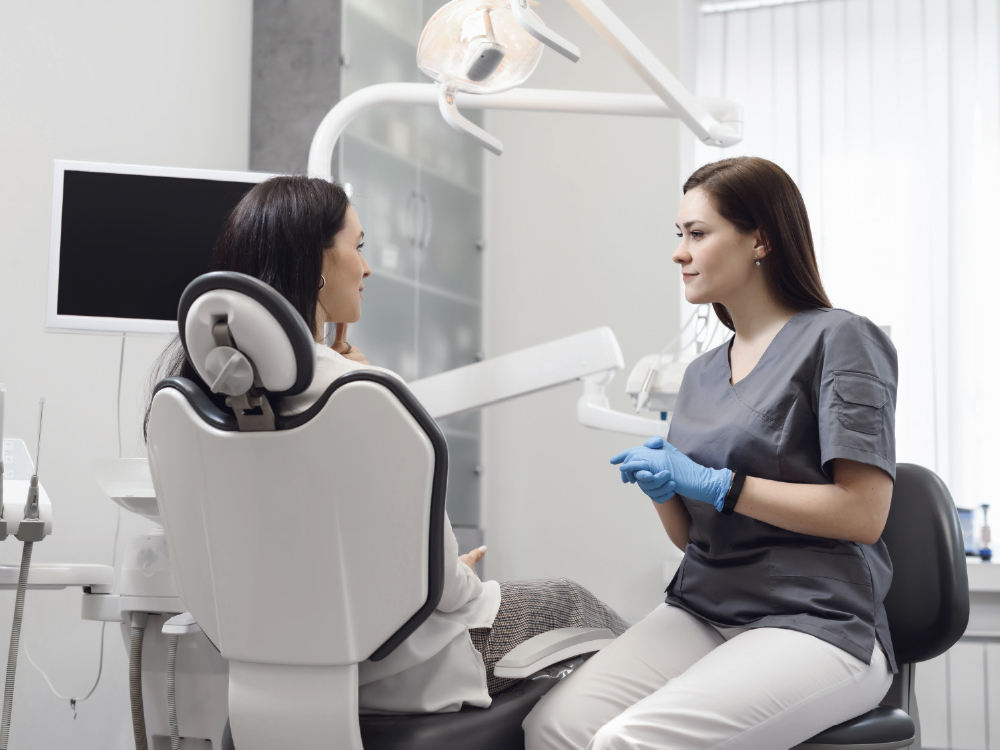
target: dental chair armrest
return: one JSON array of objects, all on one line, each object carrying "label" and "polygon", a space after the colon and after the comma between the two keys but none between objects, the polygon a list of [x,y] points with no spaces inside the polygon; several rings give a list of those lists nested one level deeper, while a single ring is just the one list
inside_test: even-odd
[{"label": "dental chair armrest", "polygon": [[598,651],[616,638],[608,628],[578,628],[572,627],[558,629],[539,634],[514,648],[495,664],[494,673],[497,677],[517,679],[524,678],[551,665],[579,655]]}]

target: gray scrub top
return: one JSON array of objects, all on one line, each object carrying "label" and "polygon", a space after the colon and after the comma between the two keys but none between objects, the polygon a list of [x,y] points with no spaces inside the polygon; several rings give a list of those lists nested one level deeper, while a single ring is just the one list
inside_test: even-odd
[{"label": "gray scrub top", "polygon": [[[897,385],[896,350],[887,336],[868,319],[840,309],[807,309],[799,312],[779,331],[751,373],[731,386],[729,352],[731,341],[700,356],[686,369],[667,440],[695,461],[709,467],[743,471],[750,476],[791,483],[832,484],[832,459],[843,458],[877,466],[895,478],[894,415]],[[737,513],[727,517],[707,503],[681,498],[691,517],[690,541],[679,569],[667,589],[667,602],[719,626],[732,627],[780,627],[807,633],[837,646],[869,664],[877,637],[895,673],[896,667],[883,602],[892,580],[892,564],[882,539],[873,545],[816,537],[785,530]]]}]

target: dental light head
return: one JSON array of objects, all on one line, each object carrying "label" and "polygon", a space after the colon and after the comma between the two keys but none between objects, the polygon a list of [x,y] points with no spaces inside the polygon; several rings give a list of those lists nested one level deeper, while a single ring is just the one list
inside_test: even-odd
[{"label": "dental light head", "polygon": [[497,93],[522,84],[535,69],[541,57],[543,45],[519,26],[507,0],[452,0],[437,11],[427,23],[420,38],[417,51],[417,64],[422,71],[447,89],[474,93]]},{"label": "dental light head", "polygon": [[522,84],[537,67],[545,44],[575,62],[579,57],[579,49],[547,28],[531,8],[532,0],[451,0],[433,15],[423,30],[417,49],[417,66],[440,85],[439,108],[445,120],[456,130],[470,136],[495,154],[503,153],[501,142],[464,117],[458,110],[455,100],[456,93],[492,94],[502,92]]}]

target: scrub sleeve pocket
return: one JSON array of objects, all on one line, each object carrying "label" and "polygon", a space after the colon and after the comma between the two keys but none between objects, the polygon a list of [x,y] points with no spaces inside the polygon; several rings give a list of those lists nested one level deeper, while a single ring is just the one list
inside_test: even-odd
[{"label": "scrub sleeve pocket", "polygon": [[828,463],[837,457],[877,466],[895,478],[895,404],[898,374],[895,349],[886,335],[867,318],[854,316],[827,332],[815,397],[822,465],[825,473],[832,478],[832,468]]}]

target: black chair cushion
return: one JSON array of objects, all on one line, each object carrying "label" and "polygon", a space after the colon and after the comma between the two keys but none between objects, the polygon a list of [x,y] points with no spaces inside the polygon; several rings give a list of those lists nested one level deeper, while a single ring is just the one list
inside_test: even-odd
[{"label": "black chair cushion", "polygon": [[902,710],[888,706],[878,706],[873,710],[823,731],[806,742],[805,745],[862,746],[895,743],[912,739],[915,734],[915,727],[911,718]]},{"label": "black chair cushion", "polygon": [[889,515],[882,537],[893,563],[893,579],[884,603],[897,664],[926,661],[948,650],[963,635],[968,622],[970,605],[964,542],[956,508],[947,487],[934,473],[921,466],[899,463]]},{"label": "black chair cushion", "polygon": [[[491,707],[484,709],[466,706],[458,712],[434,714],[386,715],[360,715],[359,720],[362,742],[365,750],[442,750],[446,748],[484,750],[524,750],[524,737],[521,723],[541,697],[592,655],[586,654],[553,665],[535,677],[524,680],[493,698]],[[222,750],[236,750],[232,740],[230,725],[227,719],[222,742]]]},{"label": "black chair cushion", "polygon": [[534,679],[525,680],[495,697],[490,708],[484,709],[467,706],[455,713],[380,716],[366,714],[360,717],[361,736],[365,750],[440,750],[446,748],[474,748],[478,750],[518,750],[524,747],[524,737],[521,723],[539,699],[559,680],[542,675]]}]

